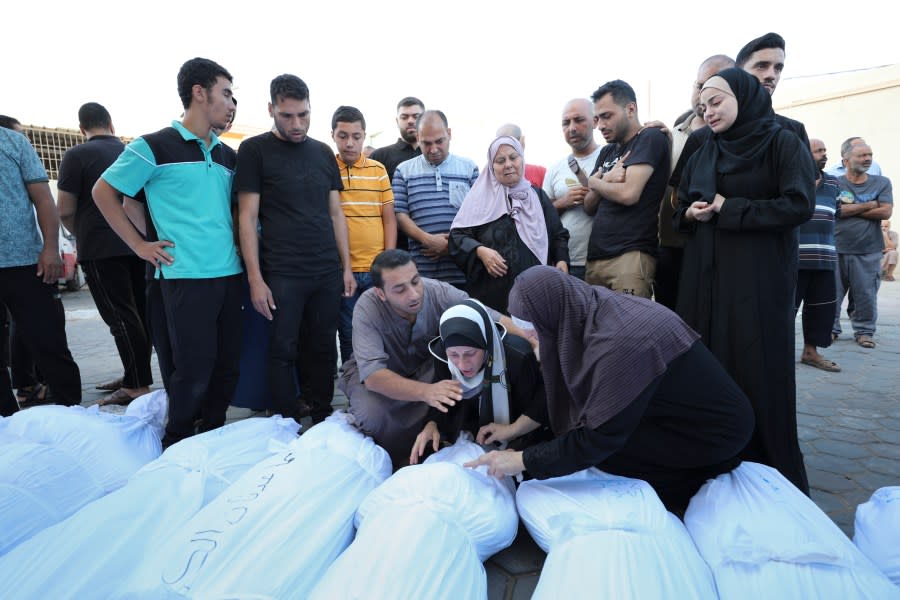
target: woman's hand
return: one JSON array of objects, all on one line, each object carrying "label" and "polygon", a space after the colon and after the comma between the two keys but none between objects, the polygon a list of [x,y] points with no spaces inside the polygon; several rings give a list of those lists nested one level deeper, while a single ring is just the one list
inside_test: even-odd
[{"label": "woman's hand", "polygon": [[476,250],[476,254],[483,264],[486,270],[490,276],[497,278],[504,276],[507,272],[507,264],[504,258],[496,251],[486,246],[479,246]]},{"label": "woman's hand", "polygon": [[685,217],[689,221],[707,222],[712,218],[713,208],[714,205],[701,201],[694,201],[688,208],[685,213]]},{"label": "woman's hand", "polygon": [[506,425],[492,422],[480,428],[476,436],[476,441],[478,444],[485,445],[496,443],[504,443],[518,436],[511,425]]},{"label": "woman's hand", "polygon": [[555,265],[555,267],[564,273],[568,273],[569,272],[568,268],[568,264],[564,261],[558,261]]},{"label": "woman's hand", "polygon": [[409,459],[409,465],[416,465],[424,452],[429,442],[431,442],[434,452],[438,451],[441,436],[435,421],[429,421],[418,435],[414,443]]},{"label": "woman's hand", "polygon": [[477,459],[466,463],[462,466],[469,468],[476,468],[486,464],[489,475],[493,476],[500,480],[507,475],[517,475],[525,470],[521,451],[503,450],[505,451],[492,451],[484,454]]},{"label": "woman's hand", "polygon": [[717,213],[719,213],[724,203],[725,199],[722,195],[717,193],[712,204],[712,210]]}]

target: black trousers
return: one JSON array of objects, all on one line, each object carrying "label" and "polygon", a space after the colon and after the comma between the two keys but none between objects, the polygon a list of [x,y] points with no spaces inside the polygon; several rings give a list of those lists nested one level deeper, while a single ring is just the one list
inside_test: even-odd
[{"label": "black trousers", "polygon": [[10,341],[9,322],[9,318],[8,311],[4,303],[0,303],[0,417],[7,417],[18,411],[18,405],[13,394],[9,368]]},{"label": "black trousers", "polygon": [[200,414],[199,432],[203,432],[222,426],[238,379],[241,337],[241,292],[239,274],[227,277],[203,279],[161,279],[160,285],[173,357],[174,369],[170,376],[167,391],[169,398],[169,412],[163,446],[167,446],[195,434],[195,417]]},{"label": "black trousers", "polygon": [[654,285],[654,299],[674,312],[676,309],[679,280],[684,250],[680,248],[662,246],[658,247],[658,254]]},{"label": "black trousers", "polygon": [[113,337],[124,369],[123,387],[132,389],[148,386],[153,383],[150,362],[151,346],[145,321],[146,315],[145,269],[143,260],[135,256],[120,256],[81,261],[90,292],[101,317],[108,326]]},{"label": "black trousers", "polygon": [[340,313],[343,282],[340,270],[333,274],[317,278],[295,277],[273,274],[265,276],[277,308],[273,313],[268,360],[268,372],[272,401],[272,409],[286,417],[299,418],[303,415],[296,393],[295,368],[299,379],[302,399],[309,408],[314,422],[319,422],[330,414],[334,390],[334,373],[337,357],[336,334]]},{"label": "black trousers", "polygon": [[43,383],[44,379],[38,369],[25,341],[25,337],[17,327],[14,320],[10,318],[9,323],[9,362],[11,370],[12,386],[17,389],[30,388],[39,383]]},{"label": "black trousers", "polygon": [[160,280],[150,278],[146,280],[145,307],[145,319],[148,334],[157,355],[158,364],[164,388],[169,390],[169,381],[174,368],[171,346],[160,284]]},{"label": "black trousers", "polygon": [[65,328],[65,313],[56,284],[45,284],[36,275],[36,265],[0,268],[0,302],[6,305],[33,360],[52,392],[57,404],[74,405],[81,403],[81,378],[79,369],[72,356],[68,346]]},{"label": "black trousers", "polygon": [[836,286],[834,270],[814,270],[800,269],[798,273],[798,277],[795,304],[795,311],[803,304],[802,317],[802,324],[804,344],[825,348],[830,346],[832,341],[831,336],[833,324],[836,312]]}]

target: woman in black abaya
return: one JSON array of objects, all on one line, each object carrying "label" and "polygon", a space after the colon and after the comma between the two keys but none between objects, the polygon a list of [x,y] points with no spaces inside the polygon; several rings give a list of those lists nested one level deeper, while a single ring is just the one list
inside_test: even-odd
[{"label": "woman in black abaya", "polygon": [[815,174],[809,152],[798,137],[775,122],[769,94],[752,75],[735,68],[725,70],[708,80],[701,91],[701,103],[705,108],[705,118],[714,135],[688,160],[679,189],[679,205],[673,218],[676,228],[688,234],[676,312],[694,329],[750,399],[756,418],[756,431],[742,458],[773,466],[806,494],[809,488],[797,437],[793,299],[797,272],[798,250],[795,227],[811,218],[815,203]]}]

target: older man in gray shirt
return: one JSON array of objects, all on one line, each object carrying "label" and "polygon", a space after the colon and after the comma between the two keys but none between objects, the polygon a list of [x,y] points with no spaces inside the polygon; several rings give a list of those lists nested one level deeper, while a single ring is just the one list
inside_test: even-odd
[{"label": "older man in gray shirt", "polygon": [[[358,427],[388,451],[396,469],[405,465],[416,437],[425,424],[430,406],[444,413],[462,399],[462,388],[456,380],[435,380],[434,363],[426,345],[438,334],[440,317],[445,310],[467,299],[468,295],[449,284],[420,276],[410,254],[402,250],[383,251],[374,260],[371,269],[373,286],[360,297],[353,312],[353,356],[345,363],[339,387],[349,400],[350,411]],[[508,317],[490,309],[491,318],[500,321],[511,333],[521,332]]]}]

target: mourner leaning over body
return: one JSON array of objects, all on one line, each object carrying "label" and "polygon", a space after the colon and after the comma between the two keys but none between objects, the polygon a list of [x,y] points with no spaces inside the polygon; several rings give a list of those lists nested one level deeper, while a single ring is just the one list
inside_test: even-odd
[{"label": "mourner leaning over body", "polygon": [[697,334],[668,309],[652,301],[590,285],[550,267],[536,265],[518,277],[510,295],[510,314],[532,323],[537,334],[550,423],[555,439],[517,451],[492,451],[465,466],[487,465],[494,476],[512,475],[525,471],[539,479],[566,475],[595,465],[606,472],[646,480],[672,512],[682,512],[695,491],[708,479],[735,468],[740,462],[739,454],[753,433],[753,414],[747,398],[698,338]]}]

